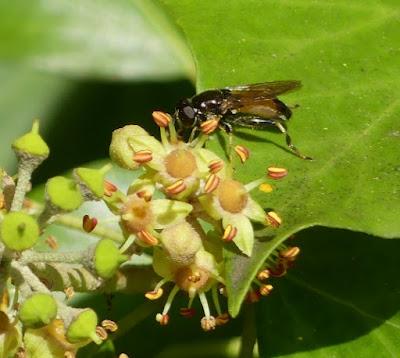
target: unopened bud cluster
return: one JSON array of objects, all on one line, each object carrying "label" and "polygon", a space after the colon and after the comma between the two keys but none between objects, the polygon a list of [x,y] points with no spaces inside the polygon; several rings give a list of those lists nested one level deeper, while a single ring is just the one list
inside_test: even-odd
[{"label": "unopened bud cluster", "polygon": [[[30,180],[34,170],[49,156],[49,148],[39,133],[39,122],[35,121],[31,131],[14,141],[13,147],[18,159],[18,172],[16,176],[10,176],[0,168],[0,357],[37,357],[37,341],[43,342],[40,348],[41,356],[64,357],[74,357],[79,348],[91,342],[99,344],[107,337],[106,330],[115,331],[117,326],[108,320],[104,327],[99,326],[97,314],[90,308],[80,309],[69,307],[65,302],[74,295],[74,288],[58,281],[53,277],[53,285],[60,286],[57,290],[65,292],[65,299],[60,295],[55,295],[46,277],[38,276],[35,270],[40,266],[56,264],[61,277],[67,277],[70,271],[86,273],[85,279],[88,286],[100,287],[103,281],[113,276],[122,262],[128,258],[120,252],[116,243],[108,239],[99,240],[94,246],[75,253],[58,252],[58,243],[55,237],[47,234],[47,227],[61,215],[71,212],[80,207],[83,202],[89,200],[100,200],[112,190],[105,182],[104,175],[112,167],[108,165],[100,169],[79,168],[75,169],[73,179],[57,175],[46,182],[44,205],[34,203],[25,197],[31,188]],[[83,220],[83,230],[87,232],[94,230],[97,220],[89,217]],[[39,252],[34,249],[40,241],[47,243],[51,252]]]}]

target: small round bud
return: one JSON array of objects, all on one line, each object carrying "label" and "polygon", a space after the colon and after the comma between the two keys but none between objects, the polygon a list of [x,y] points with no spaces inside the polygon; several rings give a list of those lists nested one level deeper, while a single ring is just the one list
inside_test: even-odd
[{"label": "small round bud", "polygon": [[0,234],[2,242],[11,250],[22,251],[30,248],[35,245],[39,237],[40,232],[38,224],[32,217],[27,214],[20,212],[12,212],[5,215],[2,223],[1,224]]},{"label": "small round bud", "polygon": [[47,325],[56,318],[57,312],[57,304],[55,300],[51,295],[42,293],[35,293],[30,297],[23,302],[19,311],[19,318],[26,327],[33,328],[39,328]]},{"label": "small round bud", "polygon": [[61,176],[57,176],[52,178],[47,181],[46,186],[46,192],[47,198],[51,204],[60,210],[69,212],[74,210],[78,208],[82,203],[82,197],[77,187],[76,183],[72,180]]},{"label": "small round bud", "polygon": [[95,249],[94,260],[94,264],[97,274],[101,277],[105,279],[111,278],[116,272],[121,264],[129,258],[125,255],[122,255],[117,247],[113,241],[109,239],[100,240]]},{"label": "small round bud", "polygon": [[74,174],[78,181],[83,196],[89,200],[92,199],[98,199],[102,198],[105,193],[104,177],[107,172],[111,169],[111,165],[107,165],[100,169],[82,168],[78,168],[74,170]]},{"label": "small round bud", "polygon": [[28,133],[17,139],[13,142],[12,146],[15,152],[19,155],[30,157],[39,157],[43,160],[47,158],[49,154],[49,148],[45,142],[42,138],[39,133],[39,123],[36,119],[33,124],[32,130]]},{"label": "small round bud", "polygon": [[67,340],[71,343],[82,343],[86,341],[91,340],[98,344],[102,342],[101,338],[97,335],[96,331],[98,319],[96,314],[93,310],[89,309],[85,309],[78,314],[72,321],[68,327],[66,333]]},{"label": "small round bud", "polygon": [[172,261],[180,265],[186,265],[192,262],[197,252],[201,249],[202,245],[201,236],[194,230],[192,226],[185,221],[183,221],[175,225],[170,226],[164,229],[161,234],[161,238],[162,244]]},{"label": "small round bud", "polygon": [[133,159],[135,152],[132,147],[129,143],[129,140],[135,137],[140,136],[148,136],[147,132],[139,126],[135,125],[128,125],[113,131],[112,140],[109,151],[112,161],[121,167],[127,169],[135,169],[139,167],[139,163],[135,162]]}]

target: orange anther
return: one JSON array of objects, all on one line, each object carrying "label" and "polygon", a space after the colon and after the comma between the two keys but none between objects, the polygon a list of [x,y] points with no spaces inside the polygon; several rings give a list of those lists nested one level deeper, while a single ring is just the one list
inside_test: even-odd
[{"label": "orange anther", "polygon": [[257,279],[261,281],[263,281],[267,280],[270,276],[270,271],[267,269],[265,269],[261,271],[257,274]]},{"label": "orange anther", "polygon": [[267,176],[272,179],[274,179],[276,180],[284,178],[288,173],[287,169],[283,168],[275,167],[269,167],[267,172]]},{"label": "orange anther", "polygon": [[169,316],[168,314],[164,314],[158,313],[156,316],[156,321],[160,323],[160,325],[167,325],[169,322]]},{"label": "orange anther", "polygon": [[207,179],[204,188],[204,192],[208,194],[216,190],[220,182],[220,178],[216,175],[214,174],[210,174]]},{"label": "orange anther", "polygon": [[152,160],[153,159],[152,152],[151,150],[145,149],[143,150],[141,150],[134,153],[133,159],[136,163],[143,164],[148,162]]},{"label": "orange anther", "polygon": [[114,332],[118,330],[118,326],[117,323],[111,320],[106,319],[101,322],[101,326],[105,329],[110,332]]},{"label": "orange anther", "polygon": [[271,211],[267,213],[267,222],[273,227],[277,228],[281,225],[282,221],[282,220],[275,211]]},{"label": "orange anther", "polygon": [[180,179],[171,185],[165,188],[167,194],[171,195],[175,195],[179,194],[185,190],[186,189],[186,185],[184,181],[185,180]]},{"label": "orange anther", "polygon": [[242,163],[244,163],[250,156],[250,151],[245,147],[241,145],[236,145],[234,149],[236,153],[239,157]]},{"label": "orange anther", "polygon": [[96,329],[96,333],[99,338],[103,341],[107,340],[108,336],[108,334],[106,330],[102,327],[101,326],[97,326]]},{"label": "orange anther", "polygon": [[294,261],[300,252],[300,248],[296,246],[292,246],[294,247],[289,247],[279,253],[280,257],[282,257],[282,258],[290,261]]},{"label": "orange anther", "polygon": [[215,174],[221,170],[223,168],[224,164],[222,160],[214,160],[210,162],[208,166],[209,170],[209,171],[211,174]]},{"label": "orange anther", "polygon": [[180,315],[187,318],[192,318],[196,313],[195,309],[193,308],[180,308]]},{"label": "orange anther", "polygon": [[164,112],[160,111],[153,111],[152,114],[153,119],[158,126],[164,128],[168,126],[171,121],[171,116],[168,114]]},{"label": "orange anther", "polygon": [[98,222],[96,218],[92,218],[88,215],[84,215],[82,220],[82,224],[83,230],[89,233],[94,230],[97,225]]},{"label": "orange anther", "polygon": [[53,250],[57,250],[58,248],[58,243],[55,237],[51,235],[48,235],[45,241],[46,244]]},{"label": "orange anther", "polygon": [[215,131],[217,128],[219,124],[219,120],[212,118],[201,123],[201,125],[200,125],[202,133],[208,135]]},{"label": "orange anther", "polygon": [[222,314],[217,316],[216,319],[216,325],[219,326],[224,325],[229,322],[230,318],[230,317],[228,313],[224,313]]},{"label": "orange anther", "polygon": [[262,285],[259,290],[259,292],[262,296],[266,296],[270,294],[273,289],[273,286],[269,284],[267,285]]},{"label": "orange anther", "polygon": [[156,289],[158,290],[149,291],[145,293],[145,297],[150,300],[156,300],[160,298],[163,294],[163,289],[161,288]]},{"label": "orange anther", "polygon": [[114,184],[106,180],[104,182],[104,195],[110,197],[111,197],[113,193],[117,191],[118,189]]},{"label": "orange anther", "polygon": [[158,239],[151,234],[147,231],[145,230],[143,230],[137,233],[137,237],[145,244],[149,246],[154,246],[158,244]]},{"label": "orange anther", "polygon": [[237,228],[233,226],[230,224],[228,224],[225,229],[224,232],[222,239],[222,240],[227,242],[232,241],[235,237],[237,233]]}]

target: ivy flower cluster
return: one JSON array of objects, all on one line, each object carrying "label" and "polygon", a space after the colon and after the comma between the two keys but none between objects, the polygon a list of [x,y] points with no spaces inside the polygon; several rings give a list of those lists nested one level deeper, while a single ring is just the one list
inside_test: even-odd
[{"label": "ivy flower cluster", "polygon": [[[107,204],[120,218],[120,224],[130,245],[136,245],[152,252],[154,270],[160,277],[160,281],[145,296],[152,301],[162,297],[167,283],[172,283],[163,310],[156,315],[156,320],[162,325],[168,324],[170,318],[169,313],[174,299],[179,290],[186,292],[188,299],[187,306],[180,309],[181,316],[190,317],[195,314],[192,304],[195,297],[199,298],[204,315],[201,319],[201,327],[207,332],[229,321],[229,314],[221,309],[219,295],[224,292],[225,278],[224,249],[229,247],[246,256],[252,256],[255,237],[253,224],[278,227],[282,221],[278,214],[272,211],[267,212],[251,197],[251,192],[255,187],[267,192],[272,189],[264,177],[245,184],[234,178],[234,170],[230,161],[225,161],[203,146],[216,126],[203,128],[199,137],[189,142],[182,141],[177,134],[171,116],[162,112],[153,112],[153,119],[160,128],[161,142],[137,125],[128,125],[114,131],[110,148],[110,156],[114,163],[129,170],[141,170],[141,174],[130,187],[126,196],[120,193]],[[272,179],[281,179],[288,173],[284,168],[269,167],[267,175]],[[234,150],[243,164],[249,157],[251,152],[243,146],[237,145]],[[268,276],[274,276],[279,265],[288,266],[283,259],[268,266]],[[271,285],[262,284],[256,277],[255,282],[260,285],[256,295],[265,295],[272,289]],[[214,308],[209,306],[210,295]],[[294,259],[299,251],[296,247]]]},{"label": "ivy flower cluster", "polygon": [[[113,132],[109,155],[114,164],[138,174],[126,191],[105,178],[113,165],[108,164],[98,169],[81,167],[74,169],[71,176],[55,176],[46,182],[43,203],[34,202],[25,196],[31,189],[31,175],[49,155],[49,148],[39,133],[39,123],[35,121],[31,131],[14,141],[13,147],[18,159],[18,173],[14,177],[0,169],[0,356],[59,357],[74,357],[78,349],[92,342],[100,344],[118,329],[118,324],[106,317],[100,321],[93,308],[71,308],[70,299],[76,292],[108,292],[133,286],[150,300],[164,299],[164,306],[154,319],[161,325],[168,325],[175,296],[181,291],[188,301],[179,311],[183,317],[192,317],[196,315],[193,302],[198,297],[202,310],[200,325],[204,331],[210,331],[228,322],[230,318],[225,308],[227,273],[224,257],[225,249],[250,257],[254,254],[255,226],[278,228],[283,221],[275,211],[265,211],[250,194],[257,188],[268,193],[273,189],[266,179],[279,180],[287,176],[287,169],[269,166],[267,174],[249,183],[243,183],[235,177],[232,160],[226,161],[204,146],[208,139],[219,124],[213,119],[202,124],[200,136],[185,142],[177,133],[171,116],[162,112],[153,112],[153,118],[160,130],[160,141],[137,125],[128,125]],[[267,260],[253,281],[247,296],[248,301],[253,302],[271,292],[270,278],[283,276],[299,254],[298,247],[281,244]],[[48,228],[55,223],[75,229],[91,235],[97,242],[80,250],[68,252],[59,249],[57,237],[49,234]],[[98,201],[106,204],[116,225],[111,228],[102,219],[76,211],[87,201]],[[129,276],[129,267],[142,252],[151,256],[151,271],[138,268],[134,276]],[[250,151],[240,144],[232,149],[242,164],[250,158]],[[40,243],[49,245],[46,251],[38,249]]]}]

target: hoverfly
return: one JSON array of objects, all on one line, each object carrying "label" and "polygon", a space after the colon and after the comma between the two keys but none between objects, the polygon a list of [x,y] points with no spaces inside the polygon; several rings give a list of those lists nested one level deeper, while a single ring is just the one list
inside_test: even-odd
[{"label": "hoverfly", "polygon": [[218,127],[226,132],[229,136],[231,145],[232,143],[233,128],[237,126],[255,129],[264,129],[275,127],[286,136],[286,144],[294,154],[303,159],[312,159],[300,153],[298,149],[293,145],[284,123],[291,117],[292,113],[290,108],[277,98],[276,96],[301,88],[301,81],[282,81],[268,82],[230,87],[205,91],[190,98],[184,99],[179,102],[175,109],[174,117],[178,125],[181,129],[186,128],[192,128],[192,138],[203,122],[213,118],[218,120]]}]

